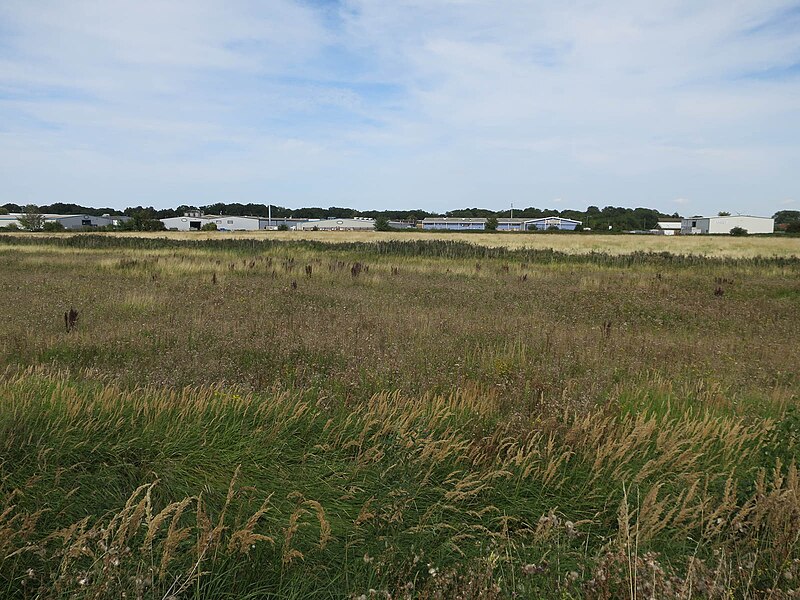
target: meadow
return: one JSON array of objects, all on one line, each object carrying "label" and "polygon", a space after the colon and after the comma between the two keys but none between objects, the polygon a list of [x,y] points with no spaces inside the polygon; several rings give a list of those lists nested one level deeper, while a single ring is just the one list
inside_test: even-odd
[{"label": "meadow", "polygon": [[435,231],[406,230],[394,232],[359,231],[322,232],[306,231],[206,232],[121,232],[114,234],[122,237],[153,238],[194,241],[200,239],[212,240],[227,239],[298,241],[309,241],[331,243],[371,243],[393,241],[441,241],[465,242],[484,247],[499,247],[513,249],[548,249],[571,254],[602,253],[618,255],[642,252],[719,257],[800,256],[800,238],[782,235],[735,237],[725,236],[669,236],[555,232],[518,233],[512,232],[447,232]]},{"label": "meadow", "polygon": [[[0,237],[0,301],[6,320],[0,334],[0,596],[26,598],[429,598],[789,598],[800,588],[800,484],[796,466],[800,436],[800,257],[799,239],[711,238],[635,248],[632,236],[494,236],[527,242],[485,244],[482,236],[299,236],[161,236],[11,235]],[[63,314],[73,307],[79,312],[76,328],[67,332]]]}]

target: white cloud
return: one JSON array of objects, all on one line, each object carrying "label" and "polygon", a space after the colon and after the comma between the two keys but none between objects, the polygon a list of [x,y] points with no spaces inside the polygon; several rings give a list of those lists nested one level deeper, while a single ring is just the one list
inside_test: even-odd
[{"label": "white cloud", "polygon": [[775,0],[695,3],[672,1],[567,4],[516,0],[502,4],[473,0],[353,0],[318,6],[286,0],[265,2],[198,0],[194,2],[8,0],[0,8],[0,175],[8,184],[1,202],[40,199],[109,203],[92,191],[98,165],[117,204],[139,203],[141,194],[157,205],[174,205],[174,193],[197,193],[198,182],[214,182],[214,200],[259,200],[276,193],[289,205],[349,202],[356,206],[419,206],[443,210],[465,205],[542,205],[559,194],[595,205],[648,203],[667,211],[679,195],[690,194],[696,207],[711,211],[722,199],[735,210],[765,212],[761,198],[797,196],[795,169],[800,159],[800,76],[791,72],[800,55],[800,29],[778,15],[793,5]]}]

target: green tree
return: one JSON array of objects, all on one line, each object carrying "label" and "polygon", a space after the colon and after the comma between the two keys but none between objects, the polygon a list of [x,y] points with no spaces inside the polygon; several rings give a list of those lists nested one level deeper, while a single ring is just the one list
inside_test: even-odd
[{"label": "green tree", "polygon": [[718,214],[718,216],[723,217],[727,216],[731,216],[731,213],[727,211],[719,211]]},{"label": "green tree", "polygon": [[164,230],[165,226],[161,221],[157,219],[155,211],[152,207],[146,208],[141,207],[127,208],[124,213],[131,218],[120,225],[120,229],[124,230],[145,231],[157,231]]},{"label": "green tree", "polygon": [[42,229],[48,232],[55,232],[64,231],[65,229],[64,225],[58,221],[44,222]]},{"label": "green tree", "polygon": [[730,235],[735,236],[740,236],[747,235],[748,231],[746,229],[737,226],[737,227],[732,228],[730,231]]},{"label": "green tree", "polygon": [[32,204],[25,206],[23,213],[17,219],[19,223],[24,229],[32,231],[38,231],[42,230],[44,223],[44,216],[40,213],[38,207],[35,205]]},{"label": "green tree", "polygon": [[391,227],[389,223],[389,219],[384,216],[379,216],[375,221],[375,230],[380,231],[391,231]]},{"label": "green tree", "polygon": [[496,231],[498,226],[498,220],[496,217],[492,216],[488,217],[486,222],[485,229],[488,231]]},{"label": "green tree", "polygon": [[9,212],[6,208],[2,207],[0,207],[0,215],[8,215],[9,213]]},{"label": "green tree", "polygon": [[780,224],[796,222],[800,222],[800,211],[794,210],[785,210],[776,212],[773,216],[776,224]]},{"label": "green tree", "polygon": [[210,222],[205,224],[201,226],[201,231],[217,231],[218,229],[216,223]]}]

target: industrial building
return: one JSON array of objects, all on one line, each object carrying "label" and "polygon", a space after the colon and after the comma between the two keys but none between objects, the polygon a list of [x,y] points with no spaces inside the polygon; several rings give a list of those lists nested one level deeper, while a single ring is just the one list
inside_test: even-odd
[{"label": "industrial building", "polygon": [[307,231],[311,230],[328,231],[342,231],[375,230],[375,220],[370,218],[354,217],[356,218],[333,218],[307,221],[296,225],[294,229],[298,231]]},{"label": "industrial building", "polygon": [[269,217],[267,220],[267,224],[265,228],[269,230],[276,230],[280,227],[284,227],[287,229],[295,229],[297,225],[307,222],[310,219],[306,218],[284,217]]},{"label": "industrial building", "polygon": [[728,234],[736,227],[744,229],[750,234],[770,234],[774,232],[774,218],[743,215],[729,216],[695,217],[681,219],[681,234]]},{"label": "industrial building", "polygon": [[181,231],[200,231],[205,225],[214,224],[219,231],[254,231],[268,228],[268,219],[260,217],[242,216],[210,215],[197,212],[190,212],[181,217],[175,217],[160,219],[166,229]]},{"label": "industrial building", "polygon": [[523,218],[498,218],[497,231],[526,231],[526,224],[529,219]]},{"label": "industrial building", "polygon": [[656,229],[652,232],[661,235],[676,235],[681,233],[682,221],[679,219],[670,220],[665,219],[657,221]]},{"label": "industrial building", "polygon": [[[561,230],[574,230],[582,223],[576,220],[553,216],[538,218],[497,218],[497,231],[522,231],[545,230],[553,228]],[[469,231],[478,230],[485,230],[488,219],[482,218],[435,217],[422,219],[422,229]]]},{"label": "industrial building", "polygon": [[[68,230],[81,230],[89,228],[112,226],[116,226],[129,219],[129,217],[123,216],[112,216],[107,214],[102,216],[79,214],[72,215],[52,214],[41,214],[44,223],[58,223]],[[0,215],[0,227],[16,227],[22,229],[19,218],[26,216],[22,213],[12,213],[5,215]]]},{"label": "industrial building", "polygon": [[422,229],[447,230],[457,230],[461,231],[478,230],[485,230],[487,218],[469,218],[447,217],[433,217],[423,219],[422,224]]},{"label": "industrial building", "polygon": [[551,216],[535,219],[530,219],[525,222],[525,230],[531,230],[535,229],[542,230],[546,230],[554,228],[560,230],[574,231],[581,223],[580,221],[556,216]]}]

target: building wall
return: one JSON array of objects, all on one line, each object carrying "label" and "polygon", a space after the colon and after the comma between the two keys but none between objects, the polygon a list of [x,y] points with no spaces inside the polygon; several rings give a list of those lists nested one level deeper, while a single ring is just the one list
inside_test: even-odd
[{"label": "building wall", "polygon": [[175,229],[182,231],[200,230],[205,225],[209,223],[215,224],[218,230],[239,231],[253,231],[267,228],[267,220],[258,218],[217,215],[205,215],[201,216],[191,216],[175,217],[160,219],[167,229]]},{"label": "building wall", "polygon": [[0,215],[0,227],[17,226],[15,227],[21,228],[20,224],[15,215]]},{"label": "building wall", "polygon": [[198,224],[194,229],[199,230],[208,220],[201,217],[189,217],[185,216],[183,217],[176,217],[161,219],[161,221],[168,230],[172,229],[176,229],[179,231],[189,231],[193,229],[193,224]]},{"label": "building wall", "polygon": [[272,217],[271,220],[262,218],[261,228],[266,229],[277,230],[278,226],[285,225],[288,229],[292,229],[303,223],[308,222],[308,219],[303,218],[281,217]]},{"label": "building wall", "polygon": [[61,223],[66,229],[75,230],[87,227],[96,227],[109,226],[113,224],[113,220],[111,218],[88,215],[68,215],[70,216],[57,217],[53,219],[46,219],[46,221],[55,221]]},{"label": "building wall", "polygon": [[[89,215],[68,215],[47,214],[43,215],[45,223],[59,222],[65,229],[72,230],[79,230],[88,227],[97,227],[114,225],[114,218]],[[18,220],[19,214],[15,213],[7,215],[0,215],[0,227],[5,227],[13,224],[21,228]]]},{"label": "building wall", "polygon": [[423,229],[442,230],[485,230],[485,223],[481,222],[439,222],[427,223],[423,222]]},{"label": "building wall", "polygon": [[327,219],[302,223],[296,226],[296,230],[314,230],[314,228],[321,231],[348,230],[365,230],[370,231],[375,229],[375,221],[362,219],[346,219]]},{"label": "building wall", "polygon": [[773,233],[774,229],[774,220],[770,218],[735,215],[737,216],[691,218],[683,219],[681,230],[681,234],[729,234],[734,227],[740,227],[746,230],[750,234],[756,234]]},{"label": "building wall", "polygon": [[576,229],[578,222],[567,219],[563,219],[559,217],[549,217],[551,218],[536,219],[526,222],[526,228],[529,230],[534,228],[540,230],[546,230],[554,226],[561,230],[568,230],[572,231]]},{"label": "building wall", "polygon": [[697,217],[695,218],[687,218],[682,220],[681,231],[682,234],[695,234],[708,233],[709,224],[707,218]]},{"label": "building wall", "polygon": [[263,228],[261,225],[261,219],[257,218],[252,218],[232,216],[226,216],[223,215],[215,217],[210,217],[207,222],[216,224],[218,230],[241,231],[253,231],[267,228],[267,220],[263,220]]},{"label": "building wall", "polygon": [[774,220],[770,218],[765,218],[746,216],[728,216],[728,217],[709,218],[709,229],[708,233],[715,234],[728,234],[733,227],[740,227],[747,230],[749,234],[768,233],[773,233],[774,229]]},{"label": "building wall", "polygon": [[516,220],[512,221],[508,220],[500,219],[498,220],[497,229],[499,231],[524,231],[526,228],[526,220],[524,219]]}]

